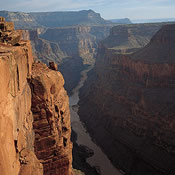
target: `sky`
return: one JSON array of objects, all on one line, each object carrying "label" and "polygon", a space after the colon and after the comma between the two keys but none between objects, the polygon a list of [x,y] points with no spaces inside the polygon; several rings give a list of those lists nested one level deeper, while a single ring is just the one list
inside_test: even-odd
[{"label": "sky", "polygon": [[73,11],[91,9],[101,14],[102,17],[106,19],[114,19],[125,18],[127,17],[131,19],[144,19],[167,18],[175,18],[175,0],[1,0],[0,10],[17,11],[25,12],[58,11]]}]

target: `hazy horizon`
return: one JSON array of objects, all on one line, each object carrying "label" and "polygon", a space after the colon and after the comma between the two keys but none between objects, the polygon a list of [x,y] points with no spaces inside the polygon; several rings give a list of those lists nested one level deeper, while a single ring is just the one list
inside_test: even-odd
[{"label": "hazy horizon", "polygon": [[41,12],[64,11],[72,11],[87,10],[91,9],[98,13],[100,13],[103,18],[106,19],[113,19],[128,18],[132,20],[145,19],[175,18],[175,1],[173,0],[153,0],[139,0],[107,0],[109,1],[101,0],[89,0],[85,1],[81,0],[52,0],[48,1],[44,0],[5,0],[7,1],[2,1],[1,4],[0,10],[24,12]]}]

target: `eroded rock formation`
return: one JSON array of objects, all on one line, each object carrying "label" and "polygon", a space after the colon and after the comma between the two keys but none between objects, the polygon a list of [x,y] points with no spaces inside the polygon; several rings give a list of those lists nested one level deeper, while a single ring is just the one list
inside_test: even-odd
[{"label": "eroded rock formation", "polygon": [[110,48],[112,48],[119,52],[120,51],[124,52],[123,53],[127,51],[128,53],[128,49],[134,49],[138,48],[143,47],[147,44],[156,32],[160,29],[162,25],[165,25],[162,23],[152,24],[138,24],[122,25],[116,26],[111,29],[109,37],[108,37],[102,41],[102,43],[103,47]]},{"label": "eroded rock formation", "polygon": [[28,13],[20,12],[0,11],[0,16],[6,17],[5,18],[9,21],[14,21],[17,29],[32,29],[42,27],[55,27],[66,26],[85,25],[101,25],[106,24],[111,22],[105,20],[101,17],[99,13],[97,13],[92,10],[83,10],[82,11],[78,11],[58,12],[34,12]]},{"label": "eroded rock formation", "polygon": [[63,87],[64,83],[64,80],[62,76],[59,72],[50,69],[45,65],[41,63],[34,63],[33,66],[33,71],[31,80],[32,94],[32,110],[34,118],[33,126],[35,133],[35,152],[38,158],[42,163],[44,167],[44,175],[58,174],[62,175],[60,174],[70,175],[72,170],[72,145],[70,141],[71,130],[70,123],[70,118],[68,97],[66,92]]},{"label": "eroded rock formation", "polygon": [[64,54],[68,57],[81,57],[85,65],[86,64],[90,64],[95,61],[94,60],[94,54],[96,54],[97,44],[98,46],[99,41],[103,39],[108,36],[110,29],[113,26],[109,25],[103,26],[80,26],[56,28],[50,28],[45,31],[41,36],[43,38],[49,41],[57,43]]},{"label": "eroded rock formation", "polygon": [[6,18],[0,17],[0,42],[10,45],[14,45],[18,43],[19,40],[20,42],[21,37],[21,33],[19,31],[15,31],[14,28],[14,23],[12,22],[6,22],[5,19]]},{"label": "eroded rock formation", "polygon": [[50,28],[46,29],[28,30],[23,31],[23,39],[30,39],[32,44],[32,49],[34,54],[36,58],[47,64],[51,61],[53,61],[57,63],[59,67],[59,71],[63,74],[65,81],[65,89],[70,93],[71,91],[77,84],[80,79],[80,74],[82,70],[86,68],[87,64],[93,64],[97,49],[97,46],[100,40],[104,39],[109,34],[110,28],[113,26],[109,25],[100,26],[80,26],[68,27]]},{"label": "eroded rock formation", "polygon": [[37,59],[45,63],[45,64],[49,64],[50,61],[53,61],[57,63],[57,64],[61,63],[63,57],[65,57],[58,44],[56,43],[45,40],[39,37],[39,29],[37,30],[22,30],[22,35],[23,39],[31,41],[33,54],[35,59]]},{"label": "eroded rock formation", "polygon": [[48,40],[51,42],[57,43],[59,46],[64,55],[64,57],[62,58],[60,63],[56,62],[59,64],[59,69],[63,75],[65,80],[65,87],[69,94],[70,93],[72,89],[76,86],[80,79],[80,74],[83,69],[85,69],[85,65],[89,65],[94,63],[94,58],[96,54],[97,50],[97,46],[100,40],[101,40],[108,36],[111,26],[112,25],[107,25],[105,26],[78,26],[70,27],[54,28],[50,28],[45,31],[40,37],[45,38],[43,39]]},{"label": "eroded rock formation", "polygon": [[[0,113],[1,111],[0,120],[0,172],[4,175],[46,175],[50,174],[61,175],[70,175],[72,172],[72,145],[70,141],[70,136],[71,132],[70,125],[70,118],[68,97],[63,87],[64,81],[61,73],[56,71],[57,67],[54,63],[50,63],[50,69],[42,63],[35,63],[32,54],[32,49],[29,41],[19,39],[21,36],[21,31],[14,31],[13,28],[7,31],[1,28],[2,37],[6,31],[16,38],[19,38],[12,43],[10,42],[13,38],[8,38],[0,43]],[[2,23],[6,25],[1,19]]]},{"label": "eroded rock formation", "polygon": [[43,171],[42,166],[36,157],[34,153],[33,144],[34,146],[34,137],[33,128],[32,121],[33,123],[33,118],[31,110],[31,92],[30,87],[26,79],[31,77],[33,59],[31,47],[29,41],[18,41],[20,46],[13,46],[10,44],[4,43],[0,43],[0,88],[0,109],[1,113],[0,118],[0,170],[1,174],[6,175],[12,175],[10,174],[18,175],[18,174],[22,175],[26,174],[33,175],[42,175]]},{"label": "eroded rock formation", "polygon": [[[129,40],[127,46],[123,48],[123,41],[120,47],[120,42],[116,38],[111,45],[107,42],[104,47],[105,41],[101,46],[95,68],[89,75],[88,83],[91,83],[91,86],[87,85],[82,89],[81,94],[80,109],[79,113],[81,118],[86,125],[93,136],[116,166],[122,168],[126,173],[135,175],[162,174],[170,175],[174,173],[175,153],[175,137],[174,133],[175,123],[175,105],[174,101],[175,93],[175,78],[174,49],[175,25],[167,25],[162,28],[152,39],[148,45],[132,54],[135,49]],[[115,33],[115,28],[113,28],[111,33]],[[114,49],[108,49],[109,44]],[[127,38],[125,35],[121,37],[122,41],[123,37]],[[139,41],[138,35],[136,40]],[[121,39],[119,34],[118,39]],[[122,34],[125,32],[122,30]],[[117,43],[115,48],[115,43]]]}]

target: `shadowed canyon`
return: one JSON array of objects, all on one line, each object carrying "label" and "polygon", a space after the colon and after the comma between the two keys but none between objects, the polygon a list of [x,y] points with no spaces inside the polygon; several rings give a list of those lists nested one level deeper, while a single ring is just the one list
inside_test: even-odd
[{"label": "shadowed canyon", "polygon": [[132,24],[129,19],[105,20],[97,13],[91,10],[83,10],[76,12],[34,12],[28,13],[18,12],[0,11],[0,49],[0,129],[0,172],[4,175],[132,175],[173,175],[175,170],[175,58],[175,23]]}]

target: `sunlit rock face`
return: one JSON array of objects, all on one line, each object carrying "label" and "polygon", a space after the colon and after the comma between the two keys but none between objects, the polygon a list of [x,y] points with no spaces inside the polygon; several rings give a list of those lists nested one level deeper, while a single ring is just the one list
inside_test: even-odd
[{"label": "sunlit rock face", "polygon": [[[1,74],[0,83],[0,113],[1,111],[0,120],[0,160],[0,170],[1,174],[6,175],[12,174],[17,175],[25,175],[26,173],[30,175],[43,175],[43,168],[34,153],[34,143],[33,120],[33,116],[31,110],[31,90],[29,85],[27,79],[31,77],[33,59],[31,46],[29,41],[24,41],[20,40],[21,33],[11,29],[8,32],[13,38],[6,39],[6,42],[2,39],[0,43],[0,76]],[[6,31],[1,31],[1,39]],[[11,42],[13,39],[13,43]]]},{"label": "sunlit rock face", "polygon": [[22,31],[16,31],[12,28],[6,28],[6,25],[2,20],[4,19],[0,17],[0,24],[4,23],[5,25],[1,25],[0,32],[0,76],[1,74],[0,83],[0,148],[0,172],[4,175],[46,175],[50,174],[61,175],[72,175],[72,145],[70,141],[71,130],[70,123],[69,103],[67,94],[63,87],[64,83],[64,80],[60,72],[57,71],[57,65],[52,62],[49,64],[49,68],[44,64],[40,62],[34,63],[30,41],[21,39],[22,35]]},{"label": "sunlit rock face", "polygon": [[[160,29],[146,46],[141,49],[134,49],[131,40],[132,36],[130,35],[130,40],[126,39],[129,46],[125,47],[120,46],[119,41],[112,40],[113,44],[110,44],[110,36],[100,46],[96,63],[94,70],[90,74],[86,85],[81,91],[80,109],[79,113],[81,118],[97,141],[102,147],[114,164],[120,167],[126,172],[134,175],[141,174],[174,174],[174,163],[175,157],[174,153],[175,139],[174,131],[175,125],[175,105],[174,101],[175,93],[175,66],[174,51],[175,25],[166,25]],[[121,31],[121,41],[123,37],[127,38],[128,32]],[[112,29],[112,35],[118,32],[117,27]],[[138,43],[140,37],[135,35]],[[110,45],[111,49],[107,48]],[[117,37],[120,39],[120,35]],[[114,43],[117,43],[115,47]]]},{"label": "sunlit rock face", "polygon": [[53,174],[58,175],[64,174],[67,175],[71,175],[72,171],[72,144],[70,141],[71,130],[70,121],[69,103],[67,94],[63,87],[64,83],[64,79],[59,71],[49,69],[46,65],[39,62],[33,64],[33,69],[31,81],[32,95],[32,109],[34,120],[33,124],[35,135],[35,152],[37,157],[43,165],[44,169],[44,174],[47,175]]}]

